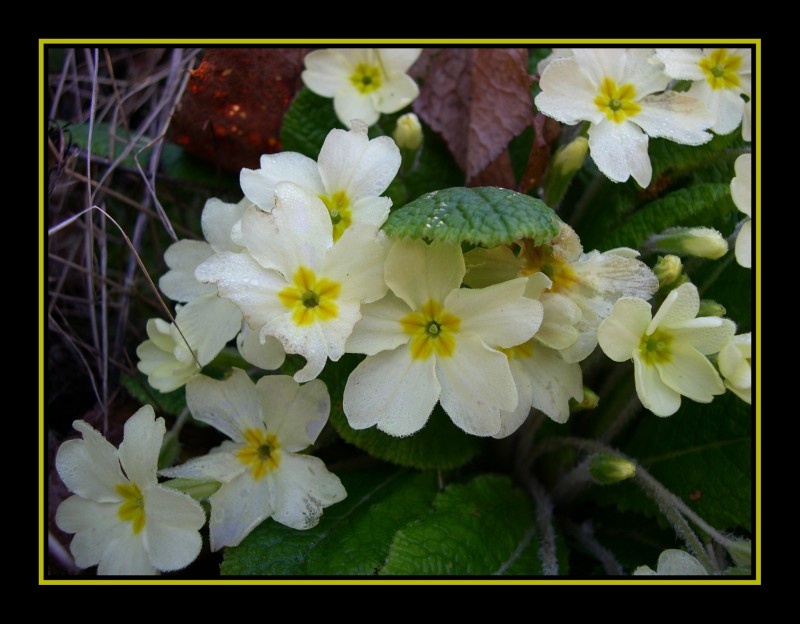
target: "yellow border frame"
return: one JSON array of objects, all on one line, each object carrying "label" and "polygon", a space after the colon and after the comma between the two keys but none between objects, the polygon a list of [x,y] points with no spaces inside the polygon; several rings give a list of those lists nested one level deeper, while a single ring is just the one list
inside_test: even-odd
[{"label": "yellow border frame", "polygon": [[[58,585],[644,585],[729,585],[752,586],[761,584],[762,545],[761,506],[761,299],[761,246],[760,242],[761,190],[761,39],[646,39],[486,39],[482,38],[428,39],[390,38],[376,39],[162,39],[129,38],[125,39],[86,39],[54,38],[39,40],[39,194],[39,304],[38,363],[39,385],[39,514],[38,583],[45,586]],[[756,233],[754,240],[755,264],[753,271],[755,291],[755,312],[753,330],[757,338],[755,342],[755,470],[754,495],[756,512],[754,538],[753,579],[738,579],[734,577],[683,579],[636,578],[583,580],[557,579],[499,580],[441,579],[398,580],[386,579],[255,579],[237,580],[215,579],[202,580],[160,579],[145,580],[83,579],[45,579],[45,493],[44,352],[45,265],[45,133],[44,114],[46,45],[139,45],[270,45],[406,44],[413,45],[533,45],[548,46],[573,44],[622,45],[735,45],[754,46],[755,81],[753,87],[753,98],[756,104],[753,120],[755,138],[753,150],[755,158],[755,203],[754,222]]]}]

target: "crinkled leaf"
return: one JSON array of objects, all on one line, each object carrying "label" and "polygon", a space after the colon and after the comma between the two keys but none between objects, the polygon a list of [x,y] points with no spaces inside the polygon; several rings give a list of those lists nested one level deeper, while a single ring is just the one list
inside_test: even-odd
[{"label": "crinkled leaf", "polygon": [[511,190],[493,187],[464,188],[456,187],[425,194],[390,215],[383,228],[391,237],[434,240],[435,239],[456,243],[466,242],[490,247],[524,238],[532,239],[537,246],[553,239],[559,233],[559,222],[554,212],[541,200]]},{"label": "crinkled leaf", "polygon": [[146,379],[135,377],[128,375],[122,375],[121,382],[131,396],[144,405],[148,404],[154,407],[157,411],[177,416],[186,408],[185,387],[182,387],[168,393],[163,393],[153,388],[149,384]]},{"label": "crinkled leaf", "polygon": [[[741,132],[733,132],[726,135],[715,135],[713,139],[707,143],[697,146],[683,145],[666,139],[656,138],[650,140],[649,147],[649,152],[653,169],[653,180],[656,181],[667,176],[673,178],[695,172],[721,162],[726,164],[730,174],[726,176],[728,181],[734,176],[733,163],[746,144],[741,137]],[[720,182],[726,181],[721,178]]]},{"label": "crinkled leaf", "polygon": [[381,468],[339,474],[347,493],[347,499],[326,509],[318,525],[304,532],[291,529],[269,519],[256,528],[238,547],[226,549],[220,572],[224,575],[374,575],[385,562],[391,540],[397,531],[427,513],[437,490],[435,473],[416,473],[403,470]]},{"label": "crinkled leaf", "polygon": [[236,174],[243,167],[257,168],[261,154],[277,152],[282,148],[278,136],[284,113],[300,83],[300,76],[303,66],[304,48],[208,48],[201,63],[193,72],[179,110],[172,120],[172,128],[175,141],[192,153]]},{"label": "crinkled leaf", "polygon": [[532,502],[523,492],[513,487],[508,478],[491,475],[481,475],[465,485],[451,485],[434,499],[432,512],[397,532],[393,540],[381,575],[522,575],[531,576],[541,574],[541,564],[538,554],[540,541]]},{"label": "crinkled leaf", "polygon": [[432,128],[441,134],[459,165],[466,173],[469,181],[495,160],[513,138],[522,132],[531,123],[533,107],[528,70],[528,52],[521,48],[443,48],[432,52],[426,62],[427,66],[420,94],[413,106],[416,113]]},{"label": "crinkled leaf", "polygon": [[330,130],[343,127],[335,112],[332,99],[322,97],[303,87],[297,94],[286,112],[280,131],[280,137],[284,151],[292,151],[301,153],[316,161],[323,144]]}]

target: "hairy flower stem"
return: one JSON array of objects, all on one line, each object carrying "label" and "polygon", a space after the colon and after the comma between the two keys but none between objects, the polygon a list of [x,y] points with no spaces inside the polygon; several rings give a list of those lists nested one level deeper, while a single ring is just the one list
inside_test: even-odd
[{"label": "hairy flower stem", "polygon": [[541,535],[541,544],[538,552],[542,568],[542,574],[548,576],[558,575],[559,571],[555,540],[555,531],[553,525],[553,502],[543,487],[533,476],[530,472],[524,471],[521,476],[529,493],[536,503],[537,524]]},{"label": "hairy flower stem", "polygon": [[590,461],[588,458],[558,480],[552,490],[552,498],[557,505],[563,505],[578,496],[581,492],[594,483],[589,469],[590,465]]},{"label": "hairy flower stem", "polygon": [[560,523],[564,530],[600,562],[603,567],[606,574],[609,575],[620,576],[624,574],[624,570],[612,553],[598,542],[594,535],[594,531],[588,520],[580,525],[576,524],[566,517],[560,517]]}]

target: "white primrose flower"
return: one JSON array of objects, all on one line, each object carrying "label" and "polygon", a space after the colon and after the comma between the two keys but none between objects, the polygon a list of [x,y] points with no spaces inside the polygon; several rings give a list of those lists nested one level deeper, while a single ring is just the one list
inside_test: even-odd
[{"label": "white primrose flower", "polygon": [[334,108],[340,121],[349,128],[352,119],[361,119],[369,125],[377,123],[380,113],[393,113],[410,104],[419,94],[419,89],[415,81],[406,73],[420,55],[421,48],[342,48],[317,50],[308,53],[304,60],[306,69],[302,73],[302,80],[308,88],[319,95],[334,99]]},{"label": "white primrose flower", "polygon": [[[738,157],[735,163],[735,176],[731,182],[731,195],[734,203],[739,210],[751,218],[752,187],[751,180],[751,173],[752,159],[751,154],[747,153]],[[735,245],[735,255],[738,263],[745,268],[752,268],[752,244],[751,221],[749,217],[742,223]]]},{"label": "white primrose flower", "polygon": [[464,282],[473,287],[480,287],[521,276],[534,276],[540,273],[549,278],[550,286],[532,278],[525,296],[541,300],[544,307],[544,321],[535,338],[546,346],[560,351],[565,362],[572,363],[579,362],[588,357],[597,345],[597,327],[610,313],[614,303],[621,295],[649,299],[658,289],[658,280],[652,270],[636,258],[639,252],[625,247],[604,252],[592,251],[584,254],[579,238],[571,227],[562,222],[560,234],[550,243],[535,247],[528,241],[521,241],[517,255],[508,247],[472,250],[464,256],[469,268]]},{"label": "white primrose flower", "polygon": [[232,300],[242,311],[246,321],[262,342],[270,336],[278,338],[286,352],[299,354],[306,358],[307,365],[295,374],[295,380],[302,382],[315,378],[322,370],[327,359],[338,360],[344,353],[345,342],[361,315],[361,303],[378,300],[386,291],[383,275],[383,262],[388,244],[385,235],[374,226],[354,223],[334,245],[331,219],[323,202],[310,192],[290,182],[280,182],[275,187],[276,206],[270,213],[253,206],[247,209],[241,220],[241,232],[245,251],[237,253],[228,251],[217,253],[199,266],[195,274],[201,281],[217,284],[220,296]]},{"label": "white primrose flower", "polygon": [[522,297],[528,279],[517,279],[483,289],[460,289],[465,272],[460,246],[436,241],[429,245],[419,240],[400,240],[392,246],[385,263],[385,279],[391,291],[384,299],[363,307],[364,318],[355,328],[346,345],[347,351],[369,355],[349,376],[343,398],[344,412],[354,430],[375,426],[393,436],[409,436],[424,426],[438,401],[456,425],[468,433],[481,436],[491,436],[500,433],[503,419],[518,405],[517,392],[506,355],[494,347],[510,348],[526,341],[536,332],[542,319],[541,303]]},{"label": "white primrose flower", "polygon": [[654,576],[695,576],[708,575],[708,571],[703,566],[695,557],[686,552],[675,549],[669,549],[662,552],[659,557],[657,564],[657,570],[653,571],[649,566],[639,566],[634,570],[633,575]]},{"label": "white primrose flower", "polygon": [[745,102],[742,124],[742,136],[744,140],[750,142],[752,139],[752,99]]},{"label": "white primrose flower", "polygon": [[287,152],[262,156],[259,170],[242,169],[240,177],[241,186],[246,197],[267,213],[275,206],[275,186],[280,182],[292,182],[318,196],[327,207],[333,226],[333,237],[336,242],[352,223],[364,223],[380,227],[386,219],[392,203],[389,198],[379,196],[385,191],[396,175],[401,162],[400,150],[391,138],[384,136],[369,140],[365,123],[355,120],[350,131],[334,129],[329,132],[321,149],[317,162],[299,153]]},{"label": "white primrose flower", "polygon": [[725,393],[725,387],[716,370],[705,355],[717,353],[736,330],[733,321],[716,317],[696,317],[701,303],[697,289],[692,283],[685,283],[670,292],[655,315],[651,315],[651,305],[641,299],[624,297],[617,301],[610,316],[600,325],[598,332],[599,343],[606,356],[619,363],[633,358],[637,393],[644,407],[659,416],[670,416],[679,409],[682,395],[701,403],[710,403],[714,396]]},{"label": "white primrose flower", "polygon": [[72,425],[84,438],[66,441],[60,446],[56,458],[56,469],[65,484],[74,495],[62,502],[56,513],[56,524],[63,531],[76,534],[69,546],[77,566],[83,568],[98,565],[97,574],[102,575],[154,575],[161,571],[172,571],[184,568],[198,556],[202,543],[199,531],[205,522],[205,514],[200,504],[186,494],[158,485],[156,475],[157,461],[166,428],[163,418],[156,418],[152,407],[144,406],[128,419],[124,426],[124,440],[117,449],[98,432],[82,420],[76,420]]},{"label": "white primrose flower", "polygon": [[703,101],[716,118],[710,129],[719,134],[729,134],[743,121],[745,102],[741,95],[751,96],[751,53],[750,49],[720,48],[693,49],[685,48],[658,49],[655,57],[664,64],[664,71],[669,77],[680,80],[695,80],[687,94]]},{"label": "white primrose flower", "polygon": [[294,529],[309,529],[317,524],[324,508],[344,499],[347,494],[337,476],[329,472],[320,459],[299,453],[314,442],[327,421],[330,408],[330,398],[323,382],[315,380],[301,386],[287,376],[264,376],[255,385],[244,371],[235,368],[225,381],[217,381],[203,376],[195,377],[186,385],[187,404],[194,418],[214,427],[230,438],[205,456],[194,458],[179,466],[161,470],[163,476],[219,481],[222,485],[209,499],[211,510],[209,524],[210,544],[213,552],[227,546],[236,546],[256,527],[268,517]]},{"label": "white primrose flower", "polygon": [[717,366],[727,388],[748,404],[752,404],[751,334],[749,333],[733,336],[722,348],[717,355]]},{"label": "white primrose flower", "polygon": [[601,172],[615,182],[624,182],[631,176],[644,188],[651,182],[652,168],[648,153],[648,137],[663,137],[682,144],[697,145],[707,142],[713,136],[705,131],[713,122],[713,116],[703,103],[689,95],[672,91],[664,92],[670,80],[659,65],[652,63],[653,49],[571,49],[571,56],[563,53],[550,59],[542,72],[539,84],[542,90],[535,100],[536,107],[545,114],[571,126],[585,120],[591,123],[588,133],[590,153]]}]

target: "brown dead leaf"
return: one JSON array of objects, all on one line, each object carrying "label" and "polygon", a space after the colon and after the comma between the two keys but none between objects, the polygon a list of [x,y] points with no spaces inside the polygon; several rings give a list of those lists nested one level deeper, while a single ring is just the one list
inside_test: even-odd
[{"label": "brown dead leaf", "polygon": [[542,183],[551,155],[551,144],[560,136],[561,127],[560,123],[537,112],[533,119],[534,139],[529,156],[528,163],[520,181],[518,191],[526,192],[535,185]]},{"label": "brown dead leaf", "polygon": [[428,63],[419,97],[414,104],[414,110],[432,129],[441,134],[456,161],[470,180],[496,160],[511,140],[531,124],[533,116],[533,104],[530,91],[530,78],[527,72],[528,52],[521,48],[447,48],[431,52],[424,60]]},{"label": "brown dead leaf", "polygon": [[511,189],[516,188],[516,182],[509,150],[506,149],[501,152],[499,156],[466,184],[470,187],[489,186],[494,186]]},{"label": "brown dead leaf", "polygon": [[284,114],[299,86],[306,48],[280,48],[246,49],[221,48],[207,50],[201,64],[193,72],[179,111],[172,121],[173,139],[188,151],[233,172],[238,172],[242,167],[257,168],[262,154],[280,151],[279,132]]}]

